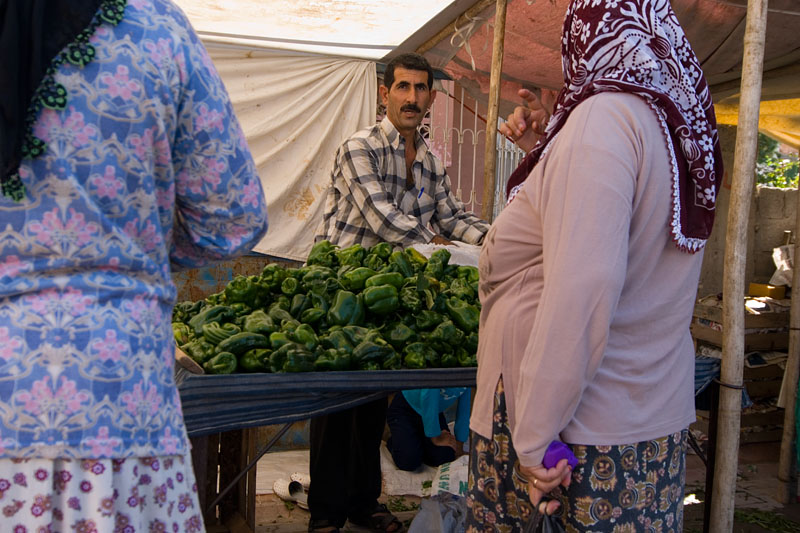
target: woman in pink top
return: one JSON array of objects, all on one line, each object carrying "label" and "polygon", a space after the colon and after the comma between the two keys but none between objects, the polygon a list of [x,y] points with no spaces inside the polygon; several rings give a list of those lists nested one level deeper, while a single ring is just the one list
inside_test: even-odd
[{"label": "woman in pink top", "polygon": [[[709,88],[668,0],[573,0],[568,8],[561,42],[565,83],[543,136],[509,180],[509,203],[485,237],[480,263],[482,308],[477,389],[470,426],[473,431],[468,502],[468,531],[520,531],[541,513],[558,513],[567,531],[681,530],[687,426],[694,421],[693,388],[694,353],[689,329],[704,245],[712,229],[715,197],[723,168]],[[578,460],[573,472],[564,459],[549,469],[542,464],[547,446],[555,439],[568,443]],[[537,114],[518,113],[531,129]],[[555,499],[540,506],[541,498],[548,493]]]}]

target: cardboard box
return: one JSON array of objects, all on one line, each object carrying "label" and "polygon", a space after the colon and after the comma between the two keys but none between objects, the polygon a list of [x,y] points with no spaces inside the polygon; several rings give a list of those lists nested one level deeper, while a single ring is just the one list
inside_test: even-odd
[{"label": "cardboard box", "polygon": [[748,293],[749,296],[764,297],[768,297],[779,300],[785,298],[785,286],[775,286],[767,284],[755,283],[750,283]]}]

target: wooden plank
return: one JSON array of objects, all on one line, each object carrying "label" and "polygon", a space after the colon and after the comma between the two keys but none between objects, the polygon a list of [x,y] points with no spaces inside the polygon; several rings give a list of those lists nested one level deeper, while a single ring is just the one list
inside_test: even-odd
[{"label": "wooden plank", "polygon": [[[785,350],[788,348],[789,332],[778,332],[776,333],[756,333],[744,335],[744,352],[759,351]],[[696,324],[691,324],[690,329],[692,336],[697,340],[707,342],[721,348],[722,344],[723,332]]]},{"label": "wooden plank", "polygon": [[782,381],[780,380],[759,380],[757,381],[749,381],[744,383],[748,394],[752,399],[777,397],[779,395]]},{"label": "wooden plank", "polygon": [[[784,327],[789,324],[789,313],[765,313],[757,315],[746,312],[743,306],[742,311],[744,314],[744,325],[746,329],[757,328],[775,328]],[[696,304],[693,312],[693,316],[715,322],[721,324],[723,321],[721,307]]]}]

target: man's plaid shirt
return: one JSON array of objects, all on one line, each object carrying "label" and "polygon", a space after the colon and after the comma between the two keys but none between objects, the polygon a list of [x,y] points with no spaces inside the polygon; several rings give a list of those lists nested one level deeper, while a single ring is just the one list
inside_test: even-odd
[{"label": "man's plaid shirt", "polygon": [[386,117],[381,123],[353,135],[337,151],[330,185],[327,191],[323,220],[317,231],[316,241],[326,239],[343,247],[358,243],[367,248],[382,241],[405,246],[430,242],[437,233],[449,239],[480,245],[489,227],[486,222],[464,210],[463,204],[452,194],[450,181],[441,162],[430,150],[420,135],[416,135],[416,157],[412,167],[414,186],[407,188],[404,139]]}]

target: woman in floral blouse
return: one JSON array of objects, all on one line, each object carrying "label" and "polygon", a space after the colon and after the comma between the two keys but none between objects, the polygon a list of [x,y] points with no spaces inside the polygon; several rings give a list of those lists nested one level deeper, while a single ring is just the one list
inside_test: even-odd
[{"label": "woman in floral blouse", "polygon": [[172,269],[195,267],[249,251],[267,229],[266,209],[259,178],[226,92],[205,50],[182,12],[168,0],[112,0],[76,2],[0,1],[3,24],[0,28],[0,254],[0,497],[5,531],[202,531],[204,527],[191,465],[189,446],[173,375],[174,343],[169,319],[177,294],[171,276]]}]

